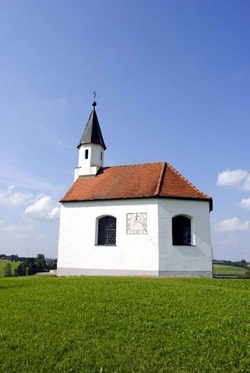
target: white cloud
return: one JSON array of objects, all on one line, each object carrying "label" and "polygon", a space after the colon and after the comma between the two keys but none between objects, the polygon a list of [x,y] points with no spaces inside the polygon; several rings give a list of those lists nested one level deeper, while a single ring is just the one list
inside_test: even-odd
[{"label": "white cloud", "polygon": [[247,199],[241,199],[240,203],[237,205],[240,207],[250,211],[250,198],[245,198]]},{"label": "white cloud", "polygon": [[21,239],[21,238],[29,236],[32,230],[33,230],[33,226],[31,225],[23,225],[13,224],[7,225],[3,223],[3,224],[0,225],[1,238],[4,240],[13,240],[13,237],[15,237],[15,239]]},{"label": "white cloud", "polygon": [[56,202],[52,200],[53,199],[49,196],[42,196],[36,201],[32,204],[27,207],[24,214],[28,217],[38,220],[54,220],[59,218],[60,216],[60,208]]},{"label": "white cloud", "polygon": [[250,172],[244,181],[242,188],[245,190],[250,190]]},{"label": "white cloud", "polygon": [[242,222],[237,218],[235,217],[233,218],[215,222],[214,227],[216,231],[221,232],[227,232],[246,231],[250,231],[250,220],[249,220]]},{"label": "white cloud", "polygon": [[218,174],[217,185],[222,186],[240,187],[245,190],[250,190],[250,174],[248,171],[239,169],[233,170],[228,169]]},{"label": "white cloud", "polygon": [[19,192],[15,192],[14,189],[14,185],[10,185],[7,190],[0,190],[0,204],[7,207],[14,207],[21,206],[27,204],[30,200],[32,196],[30,194]]},{"label": "white cloud", "polygon": [[54,207],[49,213],[49,220],[53,220],[61,218],[60,217],[60,207],[58,206],[56,207]]}]

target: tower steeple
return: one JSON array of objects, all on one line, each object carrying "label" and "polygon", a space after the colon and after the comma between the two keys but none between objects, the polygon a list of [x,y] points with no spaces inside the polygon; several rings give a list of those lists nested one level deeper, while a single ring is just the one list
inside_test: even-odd
[{"label": "tower steeple", "polygon": [[79,149],[80,146],[84,144],[90,144],[90,143],[94,144],[98,144],[104,147],[104,151],[106,148],[102,134],[98,119],[95,108],[97,104],[96,103],[95,101],[92,103],[93,109],[90,115],[86,126],[77,148]]},{"label": "tower steeple", "polygon": [[92,103],[93,109],[90,115],[82,136],[79,143],[77,147],[79,150],[79,157],[78,166],[75,170],[75,180],[81,176],[85,176],[96,175],[99,169],[99,168],[103,166],[103,153],[106,149],[106,147],[102,134],[97,115],[95,108],[97,104],[95,101]]}]

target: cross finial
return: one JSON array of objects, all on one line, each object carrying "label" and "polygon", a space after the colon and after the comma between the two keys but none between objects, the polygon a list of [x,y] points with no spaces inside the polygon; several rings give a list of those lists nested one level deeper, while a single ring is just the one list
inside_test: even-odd
[{"label": "cross finial", "polygon": [[96,91],[93,92],[94,98],[94,102],[92,104],[93,108],[94,106],[94,109],[97,104],[95,100],[96,95]]}]

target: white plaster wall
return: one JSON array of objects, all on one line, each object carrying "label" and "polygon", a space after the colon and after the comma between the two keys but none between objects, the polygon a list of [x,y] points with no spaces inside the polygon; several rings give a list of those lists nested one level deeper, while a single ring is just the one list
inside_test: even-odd
[{"label": "white plaster wall", "polygon": [[[210,226],[209,203],[205,201],[198,201],[174,199],[159,199],[159,271],[171,271],[176,272],[180,271],[193,273],[197,272],[212,272],[212,256],[211,243]],[[192,216],[192,227],[194,235],[192,246],[172,246],[172,217],[179,214]]]},{"label": "white plaster wall", "polygon": [[[101,167],[103,164],[103,158],[101,161],[101,152],[103,152],[103,148],[101,145],[95,144],[90,144],[88,145],[81,145],[79,149],[79,153],[78,166],[83,168],[92,166],[96,166]],[[85,159],[85,150],[89,150],[89,152],[88,159]]]},{"label": "white plaster wall", "polygon": [[[79,176],[90,175],[95,175],[97,172],[99,168],[103,166],[104,156],[104,150],[102,146],[97,144],[89,144],[87,145],[81,145],[79,149],[78,166],[75,170],[74,179],[75,181]],[[85,159],[85,150],[88,150],[88,159]],[[101,154],[102,152],[102,156],[101,158]]]},{"label": "white plaster wall", "polygon": [[[155,199],[139,200],[100,201],[71,203],[63,203],[61,209],[61,214],[59,238],[58,263],[58,268],[60,273],[60,268],[73,268],[115,270],[142,271],[158,271],[159,262],[158,241],[158,201]],[[100,246],[96,245],[96,219],[103,215],[111,215],[117,218],[117,225],[116,246]],[[145,235],[126,235],[126,213],[147,213],[147,221],[148,233]]]}]

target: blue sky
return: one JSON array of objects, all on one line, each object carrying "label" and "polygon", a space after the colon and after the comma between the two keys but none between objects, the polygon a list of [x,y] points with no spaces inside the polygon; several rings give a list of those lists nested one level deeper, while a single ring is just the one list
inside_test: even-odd
[{"label": "blue sky", "polygon": [[214,257],[235,260],[245,259],[250,261],[250,131],[249,127],[250,109],[249,101],[250,95],[250,1],[133,0],[65,1],[2,0],[0,15],[1,32],[0,85],[0,252],[4,253],[33,256],[40,252],[52,257],[57,256],[57,247],[59,216],[58,201],[72,183],[74,169],[77,165],[78,153],[76,147],[92,108],[93,90],[97,92],[97,111],[106,144],[105,165],[112,165],[164,161],[169,162],[196,186],[214,198],[214,210],[211,216]]}]

